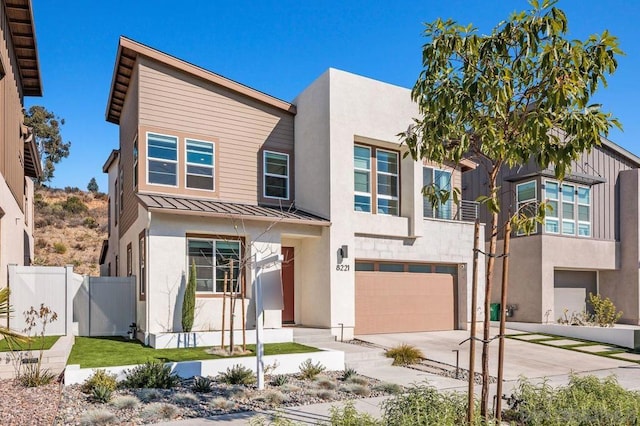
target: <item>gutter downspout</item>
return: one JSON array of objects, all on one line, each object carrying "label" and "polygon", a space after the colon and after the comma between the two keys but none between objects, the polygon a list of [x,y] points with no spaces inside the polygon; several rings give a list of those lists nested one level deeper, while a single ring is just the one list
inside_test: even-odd
[{"label": "gutter downspout", "polygon": [[144,337],[145,345],[149,346],[149,334],[150,314],[149,310],[150,304],[150,297],[151,293],[150,289],[149,270],[149,250],[150,242],[149,237],[150,233],[151,217],[152,216],[151,211],[148,211],[147,225],[145,231],[145,293],[145,333]]}]

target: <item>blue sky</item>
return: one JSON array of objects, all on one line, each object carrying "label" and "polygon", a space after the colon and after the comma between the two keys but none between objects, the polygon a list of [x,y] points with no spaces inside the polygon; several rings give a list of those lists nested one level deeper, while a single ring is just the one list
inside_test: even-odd
[{"label": "blue sky", "polygon": [[[71,155],[58,164],[52,187],[77,186],[84,190],[91,177],[96,177],[101,190],[106,190],[106,176],[102,172],[102,166],[111,150],[118,147],[118,127],[104,120],[119,35],[123,35],[282,99],[290,101],[325,70],[332,67],[410,88],[419,74],[423,24],[438,17],[451,18],[463,24],[472,23],[485,33],[511,12],[529,8],[525,0],[443,0],[402,1],[366,0],[316,1],[306,0],[242,1],[149,0],[67,1],[33,0],[33,4],[44,94],[43,98],[26,98],[25,105],[43,105],[67,120],[62,129],[63,138],[72,142]],[[640,31],[637,17],[640,13],[640,3],[633,0],[564,0],[558,4],[568,15],[571,37],[583,39],[607,29],[619,38],[626,55],[620,59],[618,71],[610,80],[608,88],[600,91],[595,99],[622,121],[624,132],[613,131],[609,139],[640,155],[640,91],[636,76],[640,59]]]}]

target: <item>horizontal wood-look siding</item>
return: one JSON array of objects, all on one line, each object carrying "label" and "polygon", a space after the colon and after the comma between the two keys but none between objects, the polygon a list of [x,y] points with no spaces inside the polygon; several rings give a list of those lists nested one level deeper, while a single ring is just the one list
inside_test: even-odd
[{"label": "horizontal wood-look siding", "polygon": [[[245,96],[145,58],[140,58],[139,101],[140,127],[171,135],[196,135],[207,140],[215,141],[215,147],[217,172],[216,191],[212,193],[203,193],[199,196],[235,202],[256,203],[279,202],[262,198],[262,173],[263,149],[290,154],[290,198],[282,203],[289,205],[294,199],[293,163],[293,115]],[[140,191],[195,195],[185,187],[184,176],[181,172],[178,177],[178,186],[174,188],[146,184],[146,174],[140,176]],[[141,138],[140,145],[141,161],[146,154],[145,141]],[[184,151],[177,154],[184,168]]]},{"label": "horizontal wood-look siding", "polygon": [[21,126],[23,122],[22,105],[22,86],[17,72],[18,68],[4,7],[0,7],[0,57],[5,74],[0,83],[0,135],[1,139],[0,160],[0,171],[21,210],[23,209],[24,187],[24,141],[21,135]]},{"label": "horizontal wood-look siding", "polygon": [[[586,175],[603,178],[607,182],[596,184],[592,187],[591,213],[592,217],[592,238],[603,240],[620,240],[619,217],[620,202],[619,197],[619,175],[621,171],[637,167],[634,162],[605,146],[601,145],[593,148],[590,153],[583,153],[577,161],[572,162],[571,173]],[[507,212],[515,210],[515,193],[517,182],[508,182],[503,179],[514,175],[525,176],[538,171],[540,169],[531,161],[521,168],[510,169],[504,166],[498,176],[501,196],[500,200],[501,204],[500,223],[504,223],[507,218]],[[479,166],[476,170],[468,172],[463,175],[463,191],[466,199],[474,199],[481,195],[486,195],[488,186],[488,178],[484,168]],[[543,201],[544,197],[541,186],[545,178],[536,177],[522,180],[522,181],[537,180],[538,199]],[[482,222],[489,224],[490,216],[484,204],[480,208],[480,217]],[[488,240],[490,235],[486,235]]]},{"label": "horizontal wood-look siding", "polygon": [[[118,179],[118,185],[123,185],[123,205],[120,206],[121,214],[118,220],[119,230],[119,235],[122,237],[133,223],[136,221],[138,213],[138,205],[133,184],[133,143],[138,131],[138,122],[139,110],[138,103],[139,81],[139,69],[137,64],[134,68],[122,111],[120,122],[120,147],[119,166],[123,172],[123,178],[121,183],[119,172],[116,172],[116,179]],[[119,193],[115,193],[112,197],[119,197]],[[119,198],[117,203],[120,203]]]}]

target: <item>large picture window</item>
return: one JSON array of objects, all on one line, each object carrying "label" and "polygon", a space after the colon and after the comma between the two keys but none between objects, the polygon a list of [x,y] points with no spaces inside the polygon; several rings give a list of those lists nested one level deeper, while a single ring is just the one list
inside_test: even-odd
[{"label": "large picture window", "polygon": [[285,199],[289,199],[289,157],[287,154],[265,151],[263,168],[264,172],[263,180],[264,190],[264,196],[270,198]]},{"label": "large picture window", "polygon": [[[221,293],[224,291],[225,273],[227,278],[227,291],[232,291],[236,293],[240,291],[240,273],[241,245],[240,241],[236,240],[204,239],[200,238],[188,238],[188,270],[190,270],[191,264],[195,262],[196,268],[196,291],[202,293]],[[230,264],[233,263],[233,271]]]},{"label": "large picture window", "polygon": [[186,139],[186,184],[187,188],[207,190],[214,190],[215,183],[214,180],[214,171],[215,151],[214,144],[210,142],[196,140],[190,139]]},{"label": "large picture window", "polygon": [[430,200],[426,197],[423,197],[423,216],[428,218],[451,219],[453,202],[451,196],[451,179],[452,175],[449,171],[431,168],[429,167],[423,167],[423,186],[427,186],[434,185],[436,191],[445,190],[450,193],[450,197],[446,202],[434,207]]},{"label": "large picture window", "polygon": [[354,145],[354,211],[390,215],[399,215],[399,156],[397,152],[371,148],[367,146]]},{"label": "large picture window", "polygon": [[156,184],[173,186],[177,186],[177,145],[178,141],[176,137],[149,133],[148,132],[147,137],[148,179],[149,184]]},{"label": "large picture window", "polygon": [[545,231],[548,233],[565,235],[570,236],[590,237],[592,228],[590,211],[591,205],[591,191],[589,187],[585,187],[568,184],[563,184],[553,181],[547,180],[545,183],[545,195],[546,201],[551,207],[553,211],[547,211],[545,221]]}]

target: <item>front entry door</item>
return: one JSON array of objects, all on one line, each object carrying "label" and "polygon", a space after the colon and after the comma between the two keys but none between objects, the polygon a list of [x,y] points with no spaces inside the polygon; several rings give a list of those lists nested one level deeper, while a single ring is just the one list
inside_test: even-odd
[{"label": "front entry door", "polygon": [[282,322],[291,324],[294,323],[294,247],[282,247],[283,262],[281,267],[282,275],[283,299]]}]

